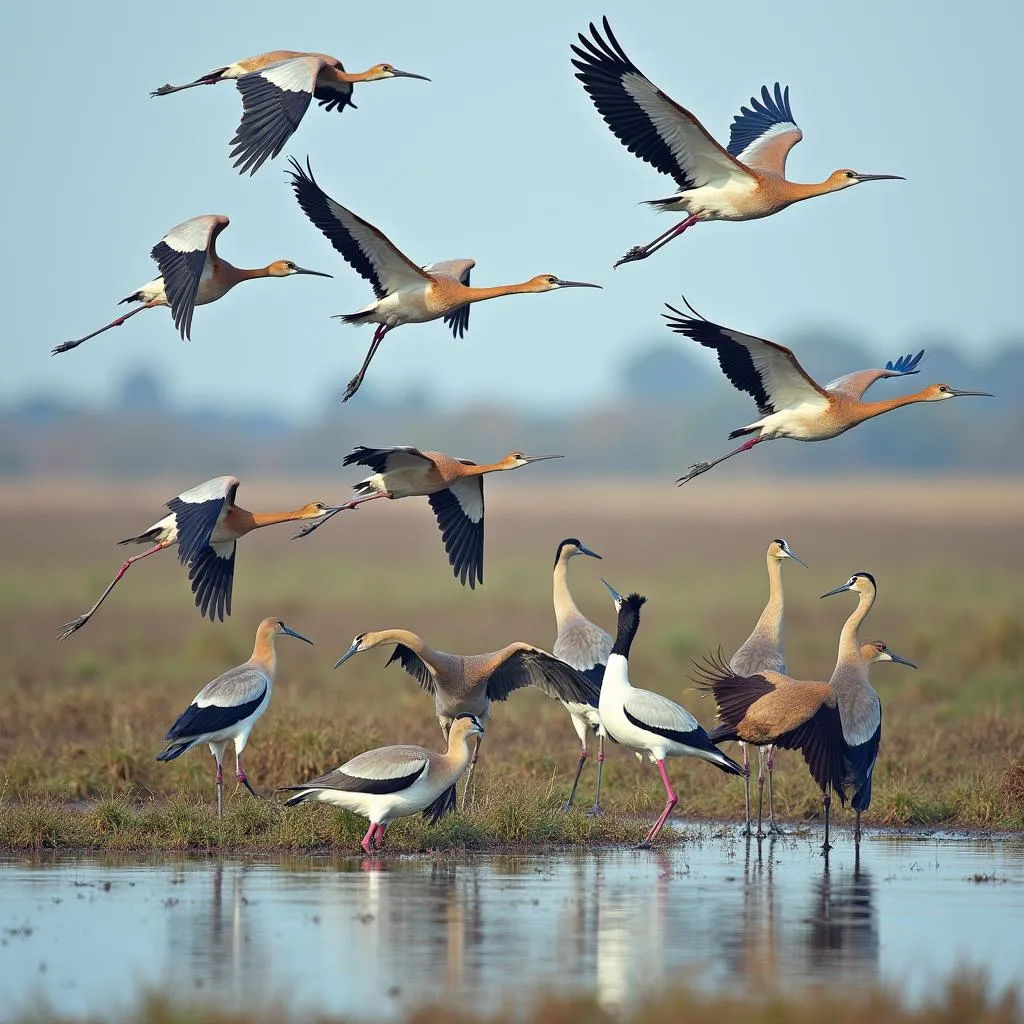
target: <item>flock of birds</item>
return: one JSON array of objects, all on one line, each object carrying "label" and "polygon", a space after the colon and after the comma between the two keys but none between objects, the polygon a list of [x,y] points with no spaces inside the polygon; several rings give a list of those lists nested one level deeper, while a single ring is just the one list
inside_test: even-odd
[{"label": "flock of birds", "polygon": [[[439,652],[413,633],[399,628],[359,634],[335,667],[358,653],[381,646],[431,695],[448,746],[443,754],[408,744],[368,751],[320,777],[294,787],[288,805],[316,799],[362,814],[370,823],[361,846],[369,855],[379,849],[389,823],[420,811],[435,820],[456,808],[456,783],[466,774],[463,808],[472,793],[472,778],[492,701],[506,700],[515,689],[533,685],[564,704],[582,747],[566,810],[573,805],[592,733],[597,737],[597,781],[592,813],[598,814],[606,737],[658,766],[667,804],[643,842],[654,842],[677,801],[665,767],[668,757],[693,756],[744,779],[745,833],[763,836],[763,787],[767,777],[769,830],[776,831],[772,774],[775,748],[800,750],[823,796],[825,853],[830,848],[829,811],[832,797],[852,801],[859,844],[861,813],[868,808],[881,733],[881,704],[869,681],[869,666],[884,660],[914,666],[878,641],[860,642],[859,630],[876,597],[875,579],[858,572],[828,595],[851,591],[859,602],[841,630],[836,668],[828,681],[796,680],[788,674],[783,651],[782,562],[802,561],[781,538],[768,547],[769,600],[750,637],[728,661],[714,655],[701,663],[699,685],[716,699],[719,723],[709,734],[683,706],[630,684],[628,661],[645,597],[621,595],[605,581],[618,612],[615,639],[580,613],[568,589],[567,568],[574,556],[602,557],[571,537],[558,546],[553,570],[557,638],[551,653],[519,641],[493,653],[463,656]],[[647,245],[631,248],[614,266],[645,259],[699,222],[764,218],[803,200],[894,175],[837,170],[820,183],[798,184],[785,178],[786,158],[803,136],[792,115],[788,89],[764,87],[733,119],[728,146],[722,147],[691,114],[650,81],[626,55],[606,19],[572,46],[575,73],[604,121],[629,151],[675,181],[677,193],[649,205],[686,216]],[[127,558],[93,607],[64,626],[61,640],[84,627],[134,562],[175,545],[201,614],[215,620],[230,614],[236,544],[263,526],[293,522],[305,537],[340,512],[379,498],[428,497],[455,577],[471,588],[483,582],[484,476],[560,456],[513,453],[484,466],[414,446],[354,449],[343,462],[370,470],[342,505],[311,502],[286,512],[252,513],[235,503],[240,480],[225,475],[184,491],[167,503],[168,514],[123,544],[145,544],[147,550]],[[682,484],[763,441],[781,438],[820,442],[900,406],[987,393],[934,384],[907,396],[866,402],[864,393],[878,380],[917,374],[923,351],[819,385],[787,347],[706,321],[684,300],[686,312],[669,305],[665,317],[672,331],[716,352],[725,378],[755,401],[760,418],[730,434],[748,440],[712,462],[697,462],[677,482]],[[472,258],[419,266],[402,253],[383,232],[323,192],[310,167],[290,157],[289,182],[302,212],[374,291],[374,301],[340,320],[376,326],[365,360],[344,391],[343,402],[355,396],[385,335],[398,326],[441,319],[457,339],[465,335],[472,303],[503,296],[602,286],[542,273],[518,284],[471,286]],[[154,97],[233,80],[242,98],[243,116],[231,143],[235,168],[251,174],[280,154],[314,98],[328,111],[344,112],[358,83],[401,77],[430,80],[383,63],[355,75],[330,55],[278,50],[224,66],[182,86],[163,85]],[[255,269],[236,268],[219,255],[215,246],[229,219],[205,214],[175,226],[151,250],[160,275],[121,300],[137,306],[92,334],[58,345],[53,354],[68,352],[147,308],[168,307],[182,339],[190,338],[194,308],[220,299],[244,280],[323,274],[281,259]],[[223,806],[223,757],[228,740],[235,744],[237,781],[253,791],[241,761],[251,730],[268,706],[276,672],[276,638],[287,635],[311,642],[274,617],[260,622],[251,659],[207,684],[170,728],[162,762],[205,742],[215,757],[218,814]],[[756,827],[751,814],[749,745],[759,754]],[[742,744],[742,765],[717,748],[727,739]]]}]

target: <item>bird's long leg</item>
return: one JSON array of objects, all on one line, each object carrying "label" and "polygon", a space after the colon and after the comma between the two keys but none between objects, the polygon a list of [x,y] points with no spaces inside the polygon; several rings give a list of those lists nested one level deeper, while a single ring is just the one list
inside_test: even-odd
[{"label": "bird's long leg", "polygon": [[378,850],[382,849],[387,825],[378,823],[374,832],[373,841],[376,849]]},{"label": "bird's long leg", "polygon": [[584,739],[578,760],[577,767],[573,783],[567,800],[563,806],[563,810],[567,812],[571,810],[576,791],[588,754],[586,743]]},{"label": "bird's long leg", "polygon": [[368,367],[378,348],[382,339],[391,328],[386,325],[379,325],[374,334],[372,342],[362,365],[357,375],[350,380],[342,398],[342,402],[347,402],[357,391],[361,385]]},{"label": "bird's long leg", "polygon": [[324,524],[335,515],[342,511],[354,509],[365,502],[379,498],[391,496],[385,492],[378,492],[371,495],[351,500],[303,526],[292,539],[297,539],[307,536]]},{"label": "bird's long leg", "polygon": [[677,479],[676,483],[680,486],[711,469],[735,455],[749,450],[759,443],[768,439],[762,436],[758,436],[750,439],[738,447],[712,462],[699,462],[691,466],[689,472],[683,477]]},{"label": "bird's long leg", "polygon": [[65,624],[58,635],[58,640],[64,640],[86,624],[130,567],[134,563],[141,559],[164,549],[170,545],[173,541],[162,541],[153,547],[139,554],[130,557],[124,562],[111,582],[100,597],[88,611]]},{"label": "bird's long leg", "polygon": [[763,816],[763,794],[765,778],[765,757],[763,747],[758,747],[758,758],[759,762],[758,779],[758,798],[757,821],[757,828],[756,836],[759,841],[765,837],[762,826]]},{"label": "bird's long leg", "polygon": [[656,238],[646,245],[633,247],[619,260],[614,264],[613,269],[625,263],[645,259],[651,255],[670,241],[698,222],[698,216],[691,215]]},{"label": "bird's long leg", "polygon": [[774,754],[774,745],[768,745],[767,751],[766,763],[768,782],[770,825],[768,830],[770,835],[779,835],[783,834],[783,830],[779,827],[776,821],[774,809],[773,782]]},{"label": "bird's long leg", "polygon": [[99,329],[83,337],[62,343],[52,349],[51,355],[60,354],[71,350],[94,337],[112,328],[120,326],[129,318],[146,309],[153,308],[149,305],[142,305],[126,313]]},{"label": "bird's long leg", "polygon": [[367,855],[372,857],[374,852],[373,845],[373,838],[378,827],[376,822],[371,821],[368,829],[360,844]]},{"label": "bird's long leg", "polygon": [[246,787],[246,788],[253,796],[258,798],[259,794],[253,788],[249,781],[243,766],[241,751],[236,749],[236,777],[237,781]]},{"label": "bird's long leg", "polygon": [[861,820],[861,811],[855,810],[855,827],[854,834],[855,844],[859,846],[862,834],[860,822]]},{"label": "bird's long leg", "polygon": [[212,74],[186,84],[176,86],[168,83],[158,88],[150,93],[151,97],[163,96],[190,89],[198,86],[218,84],[222,80],[219,74]]},{"label": "bird's long leg", "polygon": [[[470,801],[470,796],[474,771],[476,766],[479,754],[482,737],[478,735],[476,739],[476,746],[466,774],[466,781],[462,801],[461,809],[463,812],[467,809],[467,805]],[[475,805],[475,792],[471,803]]]},{"label": "bird's long leg", "polygon": [[821,849],[823,855],[827,856],[828,852],[833,848],[829,840],[829,820],[831,796],[826,790],[823,794],[824,821],[825,829],[824,840]]},{"label": "bird's long leg", "polygon": [[223,807],[223,769],[222,764],[225,744],[220,742],[209,743],[210,750],[216,760],[217,818],[222,819]]},{"label": "bird's long leg", "polygon": [[659,758],[657,763],[665,789],[667,801],[663,811],[641,845],[641,848],[650,846],[660,832],[672,810],[678,801],[678,798],[671,786],[663,759]]},{"label": "bird's long leg", "polygon": [[745,827],[741,834],[748,838],[752,836],[750,804],[750,767],[747,743],[739,743],[743,753],[743,760],[742,764],[744,783],[745,813]]},{"label": "bird's long leg", "polygon": [[594,803],[587,813],[588,816],[593,817],[599,816],[602,812],[600,797],[603,767],[605,756],[605,737],[603,731],[598,731],[597,775],[595,797]]}]

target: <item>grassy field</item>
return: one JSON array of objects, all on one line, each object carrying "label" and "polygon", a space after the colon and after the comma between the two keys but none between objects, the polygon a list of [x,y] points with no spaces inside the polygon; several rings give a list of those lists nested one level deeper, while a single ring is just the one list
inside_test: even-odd
[{"label": "grassy field", "polygon": [[[568,485],[546,494],[533,479],[489,480],[486,587],[473,593],[453,580],[426,501],[382,502],[341,516],[306,540],[292,541],[289,526],[271,528],[240,542],[233,615],[224,625],[200,620],[174,553],[164,553],[135,565],[91,624],[62,644],[54,639],[61,624],[92,604],[124,556],[114,542],[148,527],[178,485],[6,484],[0,489],[0,600],[5,629],[0,676],[0,847],[310,847],[333,842],[356,845],[358,821],[320,806],[282,813],[278,802],[232,793],[223,827],[212,816],[212,759],[197,750],[166,766],[153,760],[167,727],[203,683],[248,656],[259,619],[276,614],[316,642],[315,648],[282,638],[274,700],[249,741],[246,766],[261,793],[312,776],[369,747],[396,741],[441,746],[431,701],[396,665],[385,670],[386,650],[359,655],[335,673],[331,667],[358,632],[392,626],[412,628],[438,649],[473,654],[520,639],[550,648],[554,633],[550,569],[557,541],[577,535],[605,561],[575,560],[570,581],[582,611],[611,630],[615,612],[598,576],[649,597],[631,662],[634,682],[684,702],[707,726],[714,708],[691,688],[691,660],[722,645],[727,654],[747,636],[766,598],[764,551],[771,538],[783,535],[812,568],[787,564],[787,654],[794,675],[826,679],[833,667],[837,635],[853,599],[817,597],[860,569],[875,573],[880,594],[863,636],[881,639],[922,667],[877,666],[873,677],[885,709],[883,743],[868,823],[1024,829],[1024,551],[1019,540],[1024,484],[953,479],[921,483],[881,480],[780,487],[703,480],[685,489],[634,483]],[[528,690],[495,707],[480,762],[477,812],[430,830],[418,822],[394,826],[392,842],[400,849],[526,842],[636,841],[663,798],[656,771],[613,747],[606,762],[605,819],[559,812],[578,754],[568,717],[556,703]],[[740,782],[698,762],[672,762],[680,821],[736,819],[743,808]],[[814,822],[819,798],[797,753],[778,757],[777,806],[785,820]],[[262,510],[342,497],[339,482],[242,483],[241,503]],[[588,766],[580,791],[584,809],[592,799],[593,769]]]}]

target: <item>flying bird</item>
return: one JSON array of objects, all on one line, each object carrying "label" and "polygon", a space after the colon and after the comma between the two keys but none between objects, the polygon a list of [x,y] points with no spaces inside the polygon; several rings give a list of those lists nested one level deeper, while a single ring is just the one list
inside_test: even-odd
[{"label": "flying bird", "polygon": [[922,402],[937,402],[964,396],[993,396],[988,392],[955,389],[945,384],[933,384],[911,394],[874,402],[862,400],[865,392],[877,380],[916,374],[925,350],[887,362],[884,369],[869,369],[847,374],[822,387],[807,374],[791,350],[779,344],[717,325],[701,317],[686,303],[690,316],[667,304],[670,314],[663,314],[671,330],[717,352],[720,367],[734,388],[753,397],[762,418],[730,433],[730,439],[755,435],[717,460],[697,463],[677,482],[681,485],[704,473],[720,463],[765,441],[783,437],[807,442],[831,439],[870,419],[899,408]]},{"label": "flying bird", "polygon": [[242,120],[231,143],[234,165],[240,172],[254,174],[267,159],[277,157],[299,125],[313,97],[328,111],[337,109],[340,114],[347,106],[356,107],[351,98],[354,84],[401,77],[429,81],[425,76],[399,70],[386,63],[376,64],[364,72],[347,73],[339,59],[326,54],[286,50],[277,50],[250,57],[215,70],[187,84],[178,86],[166,84],[152,92],[151,96],[162,96],[203,85],[214,85],[223,81],[235,81],[243,102]]},{"label": "flying bird", "polygon": [[604,34],[591,22],[590,36],[578,35],[579,45],[572,45],[576,75],[610,129],[629,151],[673,179],[679,191],[673,196],[648,202],[659,211],[684,211],[685,219],[646,245],[634,247],[614,265],[644,259],[695,224],[715,220],[735,221],[752,220],[775,214],[798,201],[837,191],[868,181],[901,179],[898,175],[861,173],[848,169],[837,170],[821,183],[804,184],[791,182],[785,176],[787,154],[803,137],[791,111],[788,88],[762,86],[760,101],[756,96],[734,117],[728,147],[724,149],[689,111],[675,102],[645,76],[626,55],[604,17]]},{"label": "flying bird", "polygon": [[114,321],[83,337],[60,344],[51,351],[54,355],[69,351],[109,329],[119,326],[142,310],[166,306],[170,308],[175,326],[184,341],[189,339],[194,307],[219,300],[240,282],[262,278],[280,278],[299,275],[328,277],[332,275],[300,267],[290,260],[277,260],[261,268],[245,269],[233,266],[216,253],[216,240],[230,222],[225,215],[206,215],[192,218],[171,229],[151,250],[151,256],[157,263],[161,275],[120,300],[119,304],[141,303]]},{"label": "flying bird", "polygon": [[280,618],[265,618],[258,627],[252,656],[248,661],[224,673],[203,687],[173,724],[165,737],[168,746],[156,757],[161,762],[173,760],[197,745],[207,742],[216,761],[216,780],[218,817],[222,815],[223,792],[222,764],[226,743],[233,740],[236,757],[236,779],[253,794],[257,795],[249,781],[243,766],[242,755],[254,724],[267,710],[276,674],[277,664],[275,641],[281,635],[292,636],[312,645],[310,640],[290,628]]},{"label": "flying bird", "polygon": [[237,541],[254,530],[280,523],[314,520],[333,513],[336,509],[321,502],[312,502],[291,511],[272,513],[253,513],[237,505],[235,500],[240,481],[231,475],[213,479],[181,493],[165,503],[170,513],[139,535],[121,540],[120,544],[148,544],[147,550],[126,559],[109,585],[90,609],[62,627],[59,639],[64,640],[87,623],[131,566],[139,560],[177,544],[179,561],[187,566],[195,602],[202,615],[213,619],[230,615],[236,545]]},{"label": "flying bird", "polygon": [[508,295],[539,293],[573,287],[598,288],[602,286],[584,282],[563,280],[552,274],[541,274],[521,283],[480,288],[470,286],[470,272],[476,263],[470,259],[450,260],[419,267],[398,250],[382,232],[329,197],[314,180],[308,161],[306,171],[292,158],[291,184],[299,204],[308,218],[322,232],[350,266],[373,287],[376,300],[356,312],[338,316],[343,322],[351,324],[377,324],[370,348],[358,373],[349,383],[343,397],[345,402],[356,393],[383,338],[390,330],[401,325],[442,319],[458,339],[468,328],[469,308],[472,303]]}]

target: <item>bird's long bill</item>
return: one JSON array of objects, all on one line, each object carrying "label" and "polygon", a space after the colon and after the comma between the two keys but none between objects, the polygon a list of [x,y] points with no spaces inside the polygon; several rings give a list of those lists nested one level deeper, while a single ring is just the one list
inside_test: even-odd
[{"label": "bird's long bill", "polygon": [[393,77],[403,77],[431,82],[431,79],[425,76],[409,72],[393,69],[391,73]]},{"label": "bird's long bill", "polygon": [[334,669],[337,669],[352,656],[358,652],[358,643],[353,643],[348,650],[334,665]]},{"label": "bird's long bill", "polygon": [[319,276],[328,278],[332,278],[334,275],[296,266],[293,271],[293,274],[300,275]]},{"label": "bird's long bill", "polygon": [[992,397],[996,397],[991,393],[972,390],[966,390],[950,389],[953,396],[956,397],[969,396]]},{"label": "bird's long bill", "polygon": [[521,458],[528,464],[536,462],[554,459],[559,459],[565,457],[561,455],[527,456],[525,455]]},{"label": "bird's long bill", "polygon": [[788,556],[806,568],[809,568],[808,564],[798,555],[791,549],[787,548],[786,553]]},{"label": "bird's long bill", "polygon": [[821,595],[822,599],[844,592],[851,589],[850,581],[848,581],[840,586]]},{"label": "bird's long bill", "polygon": [[282,633],[289,635],[305,642],[313,646],[313,641],[293,630],[285,625],[282,625]]},{"label": "bird's long bill", "polygon": [[918,666],[914,663],[898,655],[890,650],[886,650],[892,661],[912,668],[917,670]]},{"label": "bird's long bill", "polygon": [[608,581],[601,577],[601,582],[605,585],[613,598],[614,602],[618,605],[622,602],[622,597]]},{"label": "bird's long bill", "polygon": [[583,545],[580,545],[579,548],[580,553],[598,559],[602,559],[601,555]]},{"label": "bird's long bill", "polygon": [[597,284],[585,282],[556,279],[558,286],[563,288],[574,287],[581,287],[603,289],[603,286]]},{"label": "bird's long bill", "polygon": [[906,180],[904,176],[888,174],[862,174],[858,173],[857,178],[858,182],[881,180]]}]

